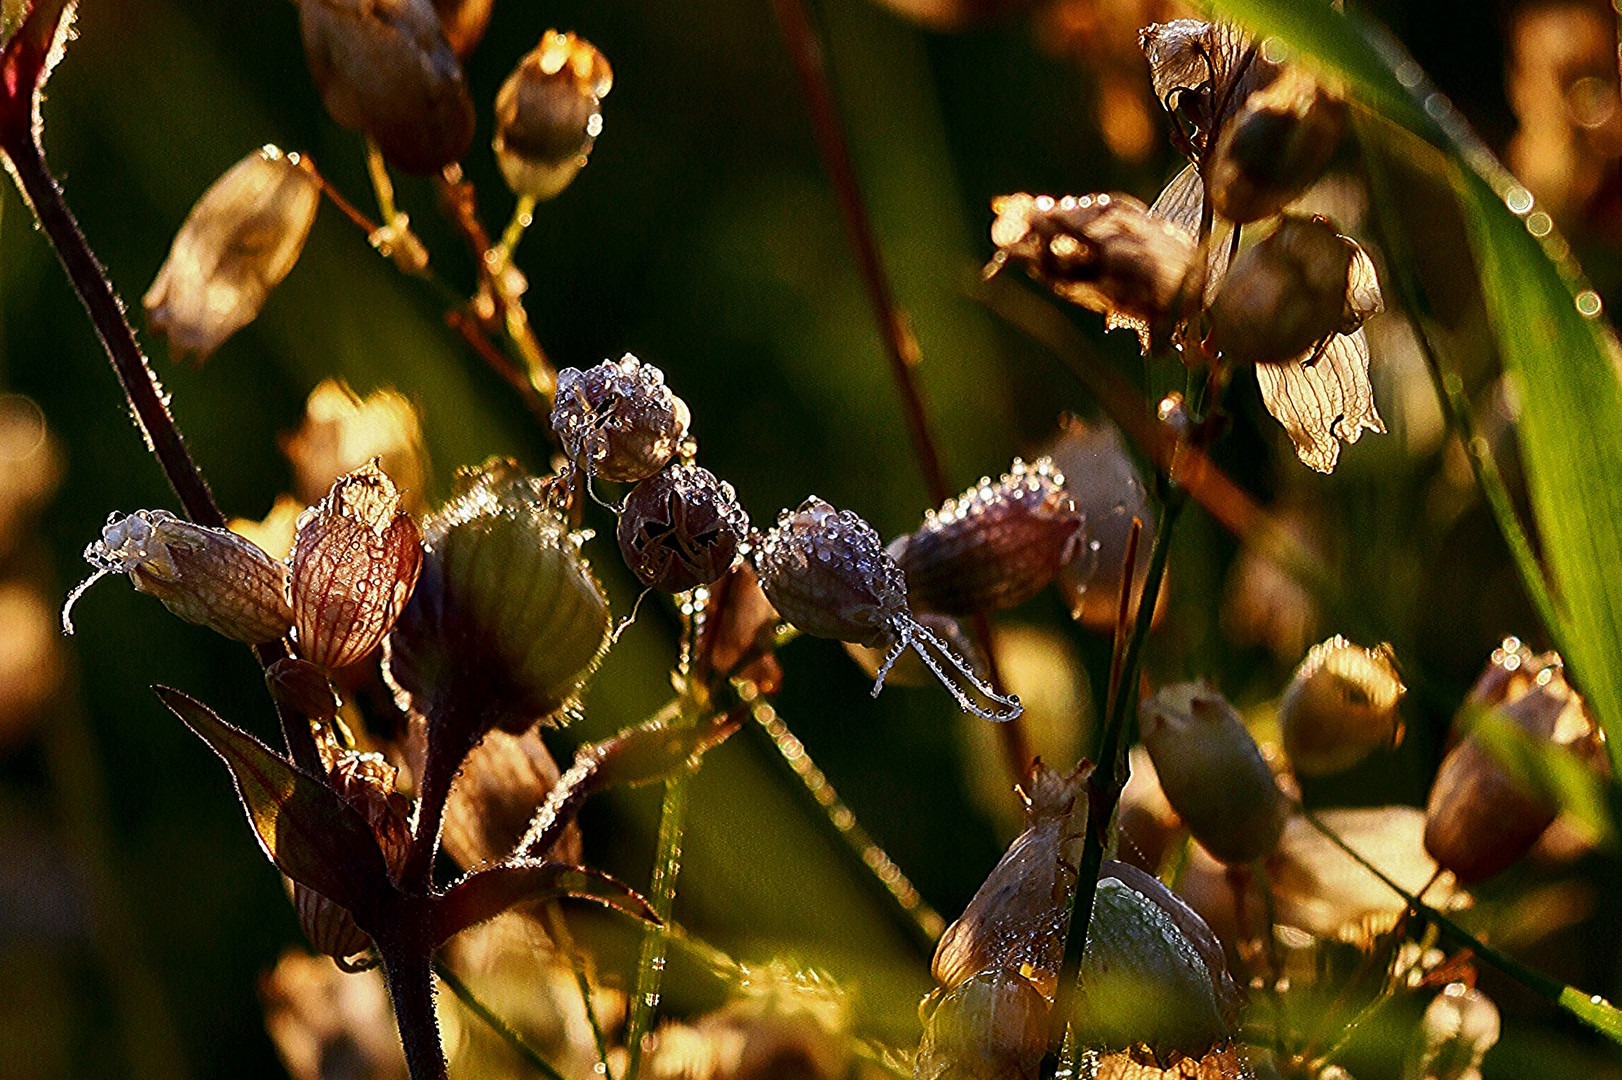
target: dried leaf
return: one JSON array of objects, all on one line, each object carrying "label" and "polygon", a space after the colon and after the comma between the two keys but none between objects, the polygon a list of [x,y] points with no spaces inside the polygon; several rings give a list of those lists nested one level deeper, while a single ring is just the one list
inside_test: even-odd
[{"label": "dried leaf", "polygon": [[592,901],[657,926],[662,922],[642,895],[608,875],[589,868],[550,861],[518,859],[468,874],[436,901],[434,913],[434,940],[439,943],[470,927],[491,919],[520,903],[572,897]]}]

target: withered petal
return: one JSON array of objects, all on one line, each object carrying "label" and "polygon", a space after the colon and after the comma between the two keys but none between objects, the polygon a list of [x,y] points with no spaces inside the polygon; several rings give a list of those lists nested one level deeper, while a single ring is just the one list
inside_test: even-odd
[{"label": "withered petal", "polygon": [[1362,328],[1352,333],[1335,335],[1311,364],[1312,352],[1285,364],[1258,364],[1255,368],[1264,403],[1290,437],[1301,462],[1322,473],[1333,472],[1340,453],[1339,442],[1356,443],[1365,429],[1378,434],[1386,431],[1375,405],[1369,377],[1369,351]]}]

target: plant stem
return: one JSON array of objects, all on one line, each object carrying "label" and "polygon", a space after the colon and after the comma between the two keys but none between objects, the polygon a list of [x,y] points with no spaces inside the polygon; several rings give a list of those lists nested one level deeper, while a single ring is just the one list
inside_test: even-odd
[{"label": "plant stem", "polygon": [[[666,782],[656,856],[650,889],[652,907],[663,923],[671,920],[682,851],[682,843],[692,778],[692,773],[684,772]],[[626,1038],[627,1056],[624,1080],[636,1080],[642,1059],[644,1041],[650,1031],[654,1012],[658,1006],[668,947],[667,938],[663,927],[649,926],[644,934],[628,1021]]]},{"label": "plant stem", "polygon": [[583,1011],[593,1035],[594,1043],[602,1076],[608,1080],[615,1080],[608,1061],[608,1043],[593,1002],[590,980],[585,963],[575,947],[561,905],[555,902],[549,902],[544,905],[543,914],[548,930],[558,951],[567,956],[581,1000]]},{"label": "plant stem", "polygon": [[411,1080],[447,1080],[447,1065],[441,1043],[434,1001],[434,974],[430,951],[425,948],[401,947],[398,943],[387,947],[380,943],[386,977]]},{"label": "plant stem", "polygon": [[532,1047],[503,1019],[480,1000],[463,980],[442,963],[436,962],[433,966],[434,971],[463,1006],[483,1023],[527,1063],[550,1080],[565,1080],[561,1073],[547,1061]]}]

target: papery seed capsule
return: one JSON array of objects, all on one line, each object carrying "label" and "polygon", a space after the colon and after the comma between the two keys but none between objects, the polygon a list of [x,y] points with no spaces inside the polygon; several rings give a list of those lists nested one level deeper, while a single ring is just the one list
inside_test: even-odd
[{"label": "papery seed capsule", "polygon": [[1232,24],[1188,19],[1177,19],[1145,27],[1139,34],[1139,44],[1149,64],[1155,94],[1174,121],[1172,136],[1174,144],[1192,163],[1202,160],[1211,135],[1222,131],[1250,96],[1277,76],[1279,69],[1247,34]]},{"label": "papery seed capsule", "polygon": [[557,394],[551,422],[570,461],[589,476],[632,484],[653,475],[671,461],[686,435],[690,417],[686,404],[666,387],[663,372],[627,353],[620,361],[605,361],[586,371],[566,367],[558,373]]},{"label": "papery seed capsule", "polygon": [[[964,709],[992,719],[1011,719],[1022,712],[1016,697],[998,695],[974,675],[967,663],[913,616],[908,605],[906,576],[884,549],[874,528],[851,511],[841,511],[812,495],[795,512],[783,511],[755,554],[762,589],[784,619],[805,633],[888,650],[876,677],[873,693],[877,695],[891,666],[908,647],[914,649]],[[1003,708],[994,712],[976,705],[961,682]],[[949,674],[939,661],[944,660],[957,674]]]},{"label": "papery seed capsule", "polygon": [[269,144],[244,158],[213,183],[195,204],[173,240],[170,252],[142,301],[153,329],[168,336],[175,350],[205,358],[260,313],[270,291],[292,271],[313,224],[320,201],[320,186],[312,173]]},{"label": "papery seed capsule", "polygon": [[1049,1002],[1018,970],[988,970],[974,975],[943,996],[930,1016],[915,1060],[914,1080],[1036,1080],[1047,1042]]},{"label": "papery seed capsule", "polygon": [[1010,259],[1065,299],[1106,316],[1106,327],[1126,326],[1136,329],[1145,342],[1169,331],[1181,305],[1185,282],[1196,259],[1196,239],[1178,226],[1150,214],[1144,203],[1128,195],[1108,194],[1056,198],[1020,193],[996,198],[991,207],[997,215],[990,237],[998,249],[993,268]]},{"label": "papery seed capsule", "polygon": [[285,597],[286,568],[256,546],[228,530],[198,526],[161,509],[122,516],[112,515],[99,540],[87,546],[83,556],[97,571],[71,592],[63,609],[64,629],[71,634],[70,608],[90,585],[108,573],[127,573],[137,591],[158,597],[172,613],[187,621],[209,627],[233,639],[255,644],[276,640],[289,632],[293,616]]},{"label": "papery seed capsule", "polygon": [[927,515],[921,529],[898,539],[888,549],[906,575],[909,600],[914,608],[964,616],[1016,606],[1039,593],[1075,555],[1081,540],[1083,521],[1050,459],[1042,458],[1028,465],[1016,457],[1010,471],[994,484],[988,479]]},{"label": "papery seed capsule", "polygon": [[414,588],[422,562],[422,539],[418,525],[402,507],[394,485],[375,460],[338,480],[325,500],[302,518],[290,557],[291,593],[299,651],[304,658],[328,671],[357,662],[376,649],[393,626]]},{"label": "papery seed capsule", "polygon": [[[753,566],[746,560],[739,560],[709,590],[709,599],[698,627],[693,660],[694,678],[706,680],[716,673],[751,681],[764,693],[774,693],[780,683],[783,672],[772,650],[780,616],[765,595]],[[745,664],[750,655],[756,658]]]},{"label": "papery seed capsule", "polygon": [[1280,702],[1279,715],[1285,750],[1297,775],[1319,776],[1351,768],[1377,749],[1393,747],[1401,741],[1403,727],[1398,707],[1406,689],[1398,674],[1390,645],[1366,649],[1337,636],[1313,647],[1295,673]]},{"label": "papery seed capsule", "polygon": [[333,959],[343,970],[351,972],[363,970],[374,965],[366,959],[355,959],[367,953],[372,945],[372,938],[357,925],[352,914],[346,909],[302,883],[292,882],[294,908],[301,928],[316,951]]},{"label": "papery seed capsule", "polygon": [[470,747],[492,726],[519,733],[541,718],[556,718],[594,670],[609,642],[608,602],[568,529],[566,519],[541,482],[522,473],[514,463],[494,460],[459,477],[457,497],[424,523],[425,558],[417,587],[389,639],[388,671],[430,719],[429,744],[435,743],[434,717],[456,715],[456,724],[473,723],[481,730],[451,732]]},{"label": "papery seed capsule", "polygon": [[1214,210],[1232,222],[1247,224],[1274,216],[1299,197],[1323,174],[1340,142],[1347,122],[1347,103],[1299,68],[1286,67],[1270,85],[1251,94],[1234,118],[1223,129],[1207,172]]},{"label": "papery seed capsule", "polygon": [[425,175],[461,158],[470,145],[474,127],[474,110],[457,56],[448,43],[432,0],[297,0],[307,65],[329,113],[340,126],[370,135],[390,163],[409,173]]},{"label": "papery seed capsule", "polygon": [[714,583],[733,565],[750,526],[730,484],[718,480],[711,472],[698,466],[676,463],[637,484],[621,508],[616,534],[626,564],[644,585],[675,593]]},{"label": "papery seed capsule", "polygon": [[1285,216],[1271,235],[1240,254],[1226,275],[1209,310],[1212,345],[1231,361],[1250,364],[1283,364],[1310,352],[1337,334],[1350,333],[1382,307],[1370,262],[1357,243],[1337,233],[1333,225],[1321,217]]},{"label": "papery seed capsule", "polygon": [[1481,1080],[1480,1066],[1485,1055],[1499,1040],[1501,1025],[1499,1011],[1490,999],[1480,991],[1463,983],[1455,982],[1448,985],[1428,1004],[1407,1056],[1403,1073],[1404,1080]]},{"label": "papery seed capsule", "polygon": [[[516,736],[492,730],[466,758],[446,805],[442,840],[445,849],[464,870],[511,856],[545,797],[558,782],[561,772],[535,729]],[[536,857],[554,858],[575,865],[582,859],[579,827],[572,824],[551,852],[535,852]]]},{"label": "papery seed capsule", "polygon": [[600,101],[612,88],[612,71],[606,58],[594,46],[570,33],[547,30],[537,47],[523,58],[500,89],[495,103],[496,129],[494,148],[503,176],[515,194],[537,200],[552,199],[567,186],[584,166],[602,126]]},{"label": "papery seed capsule", "polygon": [[1276,847],[1289,811],[1288,801],[1238,713],[1222,696],[1202,681],[1167,686],[1141,706],[1141,733],[1167,797],[1196,839],[1220,859],[1233,864],[1247,863],[1268,854]]}]

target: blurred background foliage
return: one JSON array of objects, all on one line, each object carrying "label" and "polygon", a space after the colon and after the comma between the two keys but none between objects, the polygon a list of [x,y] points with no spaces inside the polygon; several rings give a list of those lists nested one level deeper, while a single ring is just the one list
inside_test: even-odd
[{"label": "blurred background foliage", "polygon": [[[914,526],[928,500],[782,42],[766,2],[497,2],[492,28],[467,68],[482,126],[465,166],[495,227],[512,206],[489,152],[489,102],[513,64],[549,26],[576,31],[604,50],[617,76],[592,163],[567,192],[541,208],[518,256],[537,333],[557,363],[583,366],[630,351],[660,366],[691,407],[706,466],[734,483],[757,521],[813,492],[862,513],[888,537]],[[0,1078],[279,1076],[255,982],[299,932],[277,877],[250,843],[222,769],[145,688],[179,686],[262,735],[274,729],[259,673],[245,649],[174,619],[150,599],[108,584],[82,603],[56,691],[0,733]],[[1050,0],[1033,16],[948,36],[924,31],[867,0],[827,0],[817,5],[858,166],[894,281],[926,356],[921,373],[954,487],[1039,450],[1064,410],[1093,414],[1096,405],[1054,356],[972,298],[971,283],[988,254],[989,199],[1004,192],[1124,190],[1150,200],[1175,167],[1131,32],[1171,10],[1149,0]],[[1246,621],[1240,545],[1198,511],[1178,535],[1152,678],[1210,677],[1261,724],[1305,646],[1333,632],[1394,645],[1409,686],[1404,744],[1307,793],[1321,804],[1422,803],[1453,710],[1500,636],[1538,634],[1507,553],[1456,452],[1400,319],[1372,325],[1377,402],[1392,432],[1350,447],[1333,477],[1305,472],[1245,381],[1218,462],[1320,553],[1338,587],[1295,631],[1275,612]],[[293,6],[278,0],[85,0],[77,39],[49,88],[47,151],[83,227],[128,301],[145,291],[191,203],[222,170],[265,141],[310,154],[339,189],[367,204],[360,141],[328,121],[305,69]],[[422,405],[437,500],[455,468],[500,453],[545,468],[549,444],[519,402],[443,323],[441,298],[377,257],[351,223],[325,207],[299,265],[254,322],[202,368],[176,365],[149,339],[179,421],[227,513],[259,518],[290,480],[276,437],[298,427],[310,388],[333,375],[362,392],[391,385]],[[699,777],[677,912],[687,926],[746,958],[790,955],[828,968],[853,986],[868,1031],[910,1044],[928,963],[812,821],[813,809],[756,731],[712,753]],[[879,702],[835,643],[805,640],[790,648],[778,710],[871,833],[947,918],[959,912],[1018,826],[1007,780],[982,720],[961,716],[938,689],[890,689]],[[68,284],[9,184],[0,193],[0,388],[38,403],[63,457],[59,490],[32,541],[7,554],[5,573],[37,583],[53,604],[84,570],[78,554],[110,512],[173,505]],[[1593,107],[1618,114],[1612,19],[1606,6],[1371,3],[1492,146],[1503,153],[1535,123],[1540,83],[1578,36],[1537,30],[1539,12],[1585,9],[1611,28]],[[1084,749],[1107,644],[1070,624],[1057,597],[1046,595],[1003,618],[1007,659],[1050,756]],[[557,754],[648,715],[667,698],[677,621],[651,601],[591,685],[583,720],[551,741]],[[1615,859],[1595,856],[1569,873],[1566,913],[1538,943],[1539,964],[1575,985],[1616,996],[1622,941]],[[1622,143],[1601,118],[1563,175],[1593,178],[1561,207],[1562,224],[1607,304],[1622,302],[1622,223],[1611,186]],[[1590,1036],[1493,980],[1507,1022],[1487,1076],[1622,1075]],[[617,794],[586,811],[587,861],[645,885],[658,806],[657,790]],[[423,182],[403,181],[399,195],[446,278],[471,283],[472,263]],[[1146,370],[1132,342],[1079,311],[1072,320],[1096,355],[1158,398],[1170,375]],[[676,1011],[712,1004],[715,987],[676,960],[669,990]],[[636,593],[612,548],[597,542],[594,561],[622,613]],[[602,974],[628,982],[631,957],[608,952]],[[1395,1049],[1374,1047],[1367,1075],[1390,1075]],[[1490,421],[1490,371],[1472,376]],[[1526,161],[1548,163],[1548,142],[1522,149]],[[1533,870],[1494,889],[1524,889]]]}]

